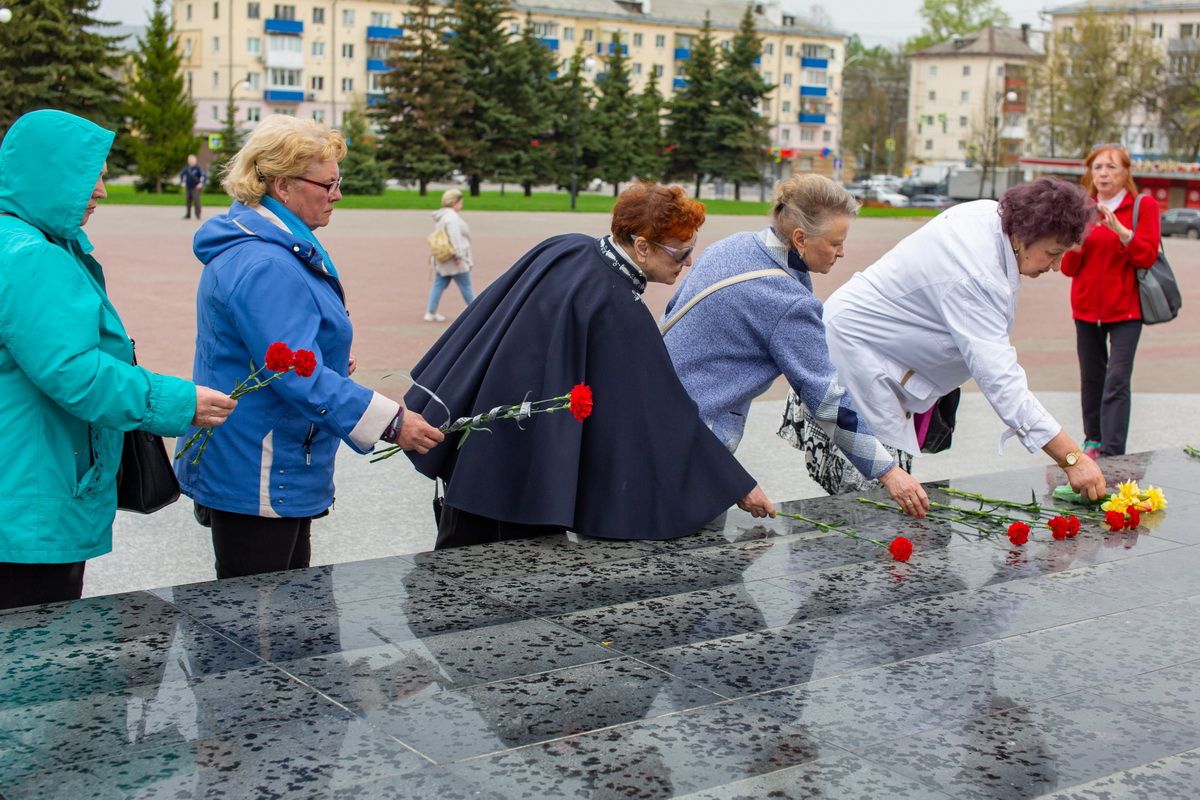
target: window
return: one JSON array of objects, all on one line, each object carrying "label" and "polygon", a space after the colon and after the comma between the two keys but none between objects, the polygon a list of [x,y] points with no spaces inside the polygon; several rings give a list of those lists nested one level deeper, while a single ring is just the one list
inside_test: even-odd
[{"label": "window", "polygon": [[655,47],[661,49],[665,47],[665,35],[660,34],[655,36]]},{"label": "window", "polygon": [[969,77],[971,74],[971,69],[970,65],[964,65],[962,68],[962,77]]},{"label": "window", "polygon": [[1156,23],[1151,23],[1151,37],[1157,39],[1163,38],[1163,28],[1162,24]]},{"label": "window", "polygon": [[247,121],[253,122],[257,122],[261,121],[261,108],[256,106],[247,108]]},{"label": "window", "polygon": [[930,65],[928,71],[929,77],[933,78],[937,76],[937,65]]},{"label": "window", "polygon": [[391,13],[385,12],[371,12],[370,17],[370,25],[380,27],[391,27]]},{"label": "window", "polygon": [[267,35],[266,48],[269,53],[289,53],[302,54],[303,48],[303,43],[299,37],[282,35]]},{"label": "window", "polygon": [[721,49],[727,51],[730,49],[730,44],[731,44],[730,40],[723,40],[721,43]]},{"label": "window", "polygon": [[827,129],[823,131],[822,138],[823,143],[830,143],[832,140],[832,132]]},{"label": "window", "polygon": [[268,71],[268,86],[273,87],[296,87],[300,86],[300,70],[273,68]]},{"label": "window", "polygon": [[341,54],[344,59],[354,59],[354,43],[343,43],[341,49]]},{"label": "window", "polygon": [[1196,26],[1192,23],[1184,23],[1179,25],[1179,38],[1184,39],[1195,38],[1196,32]]},{"label": "window", "polygon": [[970,94],[969,90],[965,90],[960,93],[960,104],[969,104],[970,100]]},{"label": "window", "polygon": [[183,56],[184,60],[190,60],[192,54],[193,44],[192,39],[186,39],[183,43]]},{"label": "window", "polygon": [[313,91],[323,91],[324,87],[324,76],[312,76],[310,79],[310,89]]},{"label": "window", "polygon": [[1073,37],[1073,26],[1063,26],[1061,33],[1061,37],[1065,40],[1070,41]]},{"label": "window", "polygon": [[367,58],[374,60],[387,60],[389,53],[389,45],[386,43],[368,43],[368,49]]},{"label": "window", "polygon": [[519,23],[513,22],[510,25],[510,34],[515,35],[519,35],[521,32],[521,27]]},{"label": "window", "polygon": [[187,93],[190,97],[193,92],[193,84],[194,78],[193,73],[190,71],[186,73],[186,87]]},{"label": "window", "polygon": [[219,111],[218,106],[213,105],[212,108],[212,120],[219,120]]},{"label": "window", "polygon": [[260,19],[261,14],[259,2],[247,2],[247,18],[254,20]]},{"label": "window", "polygon": [[376,72],[370,72],[368,75],[368,85],[367,92],[373,94],[382,94],[385,90],[383,82],[386,73]]},{"label": "window", "polygon": [[315,122],[323,124],[325,119],[325,111],[322,109],[317,109],[312,111],[312,118]]},{"label": "window", "polygon": [[769,42],[764,45],[764,55],[770,56],[774,54],[774,43]]},{"label": "window", "polygon": [[786,114],[791,112],[791,101],[782,101],[782,113]]},{"label": "window", "polygon": [[642,73],[642,63],[633,63],[631,66],[631,71],[632,75],[636,76],[640,76]]},{"label": "window", "polygon": [[633,47],[643,47],[643,33],[634,33],[633,36]]},{"label": "window", "polygon": [[1131,26],[1127,24],[1122,24],[1119,30],[1119,41],[1125,42],[1130,38],[1131,32]]},{"label": "window", "polygon": [[315,57],[323,57],[325,54],[325,42],[312,42],[312,55]]},{"label": "window", "polygon": [[800,128],[800,142],[814,142],[814,135],[815,131],[811,128]]},{"label": "window", "polygon": [[275,4],[273,10],[273,17],[277,19],[295,20],[296,16],[296,9],[295,5],[285,4]]},{"label": "window", "polygon": [[220,76],[219,72],[214,70],[212,73],[212,87],[217,89],[220,85]]},{"label": "window", "polygon": [[354,78],[344,77],[341,82],[341,88],[343,93],[351,93],[354,89]]},{"label": "window", "polygon": [[583,32],[583,42],[594,42],[594,29],[585,29]]},{"label": "window", "polygon": [[933,139],[925,139],[925,151],[933,151]]},{"label": "window", "polygon": [[215,55],[220,52],[220,37],[212,37],[212,51]]},{"label": "window", "polygon": [[1144,133],[1142,136],[1142,148],[1145,150],[1152,150],[1154,146],[1154,133]]},{"label": "window", "polygon": [[535,35],[540,38],[552,37],[556,36],[557,22],[534,22],[533,29]]},{"label": "window", "polygon": [[786,44],[785,49],[784,55],[789,58],[794,56],[794,46],[790,44]]},{"label": "window", "polygon": [[827,58],[831,52],[825,45],[809,44],[802,45],[802,56],[806,58]]},{"label": "window", "polygon": [[219,19],[220,2],[214,0],[213,5],[213,19],[215,20]]},{"label": "window", "polygon": [[932,90],[928,92],[928,100],[931,102],[936,102],[936,91]]},{"label": "window", "polygon": [[325,24],[325,7],[314,7],[312,10],[312,24]]},{"label": "window", "polygon": [[342,21],[344,26],[351,27],[355,25],[355,9],[347,9],[343,10]]},{"label": "window", "polygon": [[260,89],[261,82],[259,73],[255,72],[256,73],[248,73],[247,78],[247,82],[248,86],[251,90],[256,91]]},{"label": "window", "polygon": [[960,128],[965,128],[969,125],[968,117],[964,116],[959,116],[959,122]]},{"label": "window", "polygon": [[768,84],[773,82],[773,73],[770,71],[764,71],[764,79]]},{"label": "window", "polygon": [[788,86],[792,85],[792,73],[785,73],[783,76],[783,85]]},{"label": "window", "polygon": [[791,132],[790,128],[784,128],[782,131],[782,137],[784,141],[789,141]]},{"label": "window", "polygon": [[186,20],[191,22],[192,18],[192,5],[187,3],[186,10]]},{"label": "window", "polygon": [[248,37],[246,41],[246,52],[252,54],[257,54],[261,53],[261,41],[260,37]]},{"label": "window", "polygon": [[960,151],[966,151],[966,140],[958,140],[957,146]]},{"label": "window", "polygon": [[655,78],[662,77],[664,73],[664,69],[663,65],[656,64],[653,68],[653,75]]},{"label": "window", "polygon": [[564,26],[562,34],[563,41],[573,41],[575,36],[575,31],[574,27],[570,26]]},{"label": "window", "polygon": [[819,86],[823,85],[827,82],[822,70],[805,70],[803,74],[803,80],[806,85]]}]

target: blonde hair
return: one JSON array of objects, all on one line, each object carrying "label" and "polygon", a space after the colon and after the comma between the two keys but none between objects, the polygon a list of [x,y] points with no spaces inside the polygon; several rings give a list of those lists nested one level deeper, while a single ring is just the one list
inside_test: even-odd
[{"label": "blonde hair", "polygon": [[448,189],[442,194],[441,201],[441,207],[449,207],[453,205],[463,198],[463,194],[461,190],[457,189]]},{"label": "blonde hair", "polygon": [[776,231],[783,239],[789,241],[795,229],[800,228],[810,237],[823,235],[833,220],[839,216],[855,216],[860,205],[846,189],[827,178],[814,174],[798,174],[778,182],[775,187],[775,202],[772,215]]},{"label": "blonde hair", "polygon": [[275,177],[303,177],[314,162],[339,161],[346,155],[347,149],[342,134],[318,122],[275,113],[268,117],[255,129],[246,143],[227,165],[221,183],[226,192],[239,201],[248,205],[258,205]]}]

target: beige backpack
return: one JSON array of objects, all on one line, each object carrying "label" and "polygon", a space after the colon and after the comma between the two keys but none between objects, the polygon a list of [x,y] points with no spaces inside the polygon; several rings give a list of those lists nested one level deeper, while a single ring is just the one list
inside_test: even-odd
[{"label": "beige backpack", "polygon": [[439,225],[435,229],[427,238],[432,257],[436,262],[440,263],[452,260],[456,254],[445,225]]}]

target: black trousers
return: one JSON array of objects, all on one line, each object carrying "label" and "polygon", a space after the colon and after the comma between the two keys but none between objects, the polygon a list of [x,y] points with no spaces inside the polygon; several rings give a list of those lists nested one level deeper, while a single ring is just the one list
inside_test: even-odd
[{"label": "black trousers", "polygon": [[79,599],[82,594],[85,561],[57,564],[32,564],[0,562],[0,609],[6,609]]},{"label": "black trousers", "polygon": [[443,504],[439,521],[435,550],[503,541],[561,534],[565,532],[565,527],[545,525],[534,525],[506,522],[477,515]]},{"label": "black trousers", "polygon": [[1077,350],[1080,367],[1082,412],[1085,438],[1101,442],[1100,455],[1120,455],[1125,453],[1131,409],[1131,381],[1134,359],[1143,324],[1140,320],[1096,324],[1076,320]]},{"label": "black trousers", "polygon": [[211,509],[211,525],[217,577],[222,579],[309,567],[311,555],[310,534],[312,518],[270,518],[239,514]]},{"label": "black trousers", "polygon": [[201,218],[201,195],[204,188],[202,184],[194,187],[186,188],[186,217],[190,219],[194,207],[196,220]]}]

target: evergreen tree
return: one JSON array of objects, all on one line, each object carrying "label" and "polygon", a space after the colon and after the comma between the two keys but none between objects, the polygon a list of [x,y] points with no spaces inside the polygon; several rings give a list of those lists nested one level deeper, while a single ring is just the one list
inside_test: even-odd
[{"label": "evergreen tree", "polygon": [[138,50],[134,56],[126,101],[126,113],[132,133],[132,152],[141,181],[152,187],[155,193],[161,192],[164,179],[178,171],[194,148],[195,106],[185,92],[183,76],[180,67],[181,58],[176,46],[174,28],[165,10],[164,0],[155,0],[145,34],[138,42]]},{"label": "evergreen tree", "polygon": [[444,14],[438,11],[431,0],[416,0],[410,20],[406,24],[404,37],[393,42],[388,62],[390,70],[383,78],[384,98],[372,111],[382,121],[380,156],[387,162],[390,175],[401,180],[416,180],[421,196],[427,195],[427,183],[445,178],[454,168],[455,160],[466,157],[470,152],[462,147],[454,127],[465,102],[460,76],[446,44]]},{"label": "evergreen tree", "polygon": [[522,184],[525,195],[530,197],[533,185],[553,180],[555,172],[553,141],[556,133],[554,107],[555,81],[553,76],[558,67],[558,60],[535,33],[532,16],[527,14],[521,37],[506,48],[501,63],[501,85],[506,89],[502,98],[512,115],[512,127],[507,138],[511,143],[502,154],[497,178]]},{"label": "evergreen tree", "polygon": [[455,0],[453,6],[454,24],[448,50],[457,67],[465,98],[454,118],[455,160],[458,167],[468,178],[471,196],[478,196],[481,181],[497,176],[501,166],[516,143],[508,136],[518,125],[514,112],[506,106],[504,100],[509,87],[503,86],[503,62],[510,42],[506,31],[508,0]]},{"label": "evergreen tree", "polygon": [[733,181],[735,185],[735,199],[740,199],[741,183],[761,181],[761,169],[769,143],[768,122],[759,113],[763,100],[775,88],[764,80],[757,68],[762,52],[762,42],[757,33],[752,8],[747,6],[737,33],[721,60],[721,68],[716,77],[716,103],[710,122],[712,147],[701,165],[708,174]]},{"label": "evergreen tree", "polygon": [[669,104],[668,129],[669,148],[668,177],[695,180],[695,196],[699,197],[706,159],[713,148],[711,119],[717,95],[716,75],[718,62],[716,46],[712,34],[711,16],[707,13],[702,31],[691,50],[685,69],[687,85],[675,93]]},{"label": "evergreen tree", "polygon": [[569,63],[567,72],[556,81],[555,121],[555,145],[553,149],[557,185],[576,191],[579,186],[585,186],[597,174],[599,146],[593,108],[594,93],[584,77],[585,57],[581,47],[576,49]]},{"label": "evergreen tree", "polygon": [[53,108],[77,114],[112,129],[119,126],[122,89],[116,79],[121,63],[117,43],[120,39],[100,32],[116,23],[99,21],[95,16],[100,0],[5,0],[5,6],[12,11],[12,20],[0,26],[0,133],[4,132],[22,113],[43,108]]},{"label": "evergreen tree", "polygon": [[656,181],[662,180],[667,166],[667,143],[662,121],[663,97],[657,86],[656,65],[652,65],[645,86],[637,101],[637,114],[635,122],[637,148],[635,173],[643,180]]},{"label": "evergreen tree", "polygon": [[220,138],[220,146],[214,150],[214,156],[207,171],[208,175],[205,192],[220,193],[224,191],[221,182],[226,165],[241,148],[245,137],[245,132],[237,128],[237,106],[231,96],[226,104],[226,111]]},{"label": "evergreen tree", "polygon": [[340,165],[342,181],[341,189],[346,194],[367,194],[378,195],[383,193],[387,175],[385,167],[378,161],[375,137],[371,133],[368,125],[365,105],[361,97],[356,97],[351,109],[346,112],[341,130],[347,145],[347,153]]},{"label": "evergreen tree", "polygon": [[612,184],[614,197],[618,196],[620,181],[628,181],[637,171],[639,141],[636,137],[637,102],[631,88],[626,45],[622,45],[619,34],[614,33],[605,72],[596,79],[598,97],[594,111],[597,134],[599,176],[606,182]]}]

